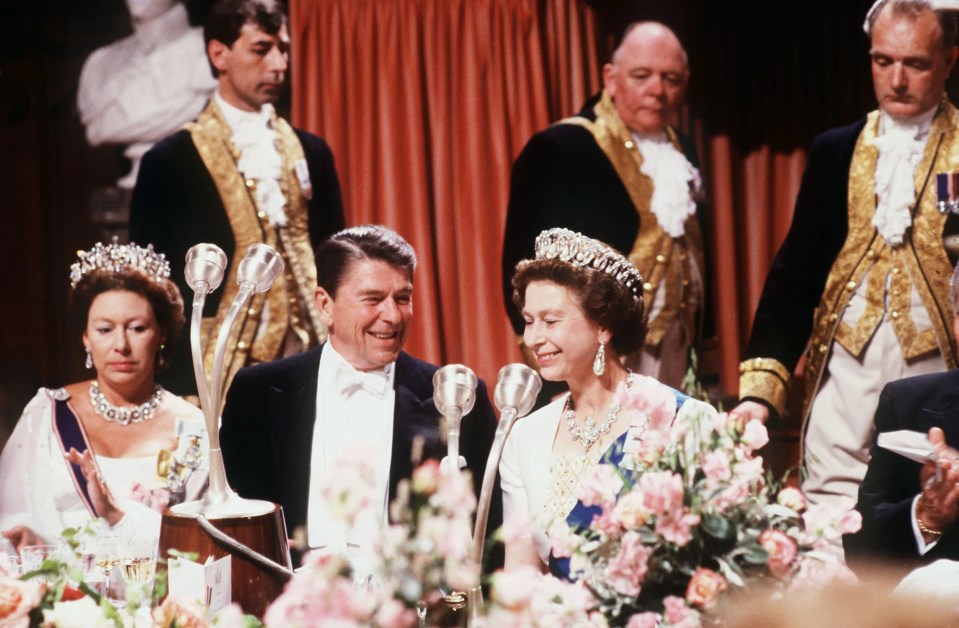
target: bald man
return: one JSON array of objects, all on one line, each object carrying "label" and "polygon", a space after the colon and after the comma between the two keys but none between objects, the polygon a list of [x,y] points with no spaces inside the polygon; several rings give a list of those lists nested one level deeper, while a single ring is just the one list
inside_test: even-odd
[{"label": "bald man", "polygon": [[689,365],[689,351],[695,342],[704,351],[703,338],[712,339],[713,329],[706,288],[705,219],[696,154],[691,141],[670,127],[683,101],[689,77],[686,52],[672,30],[654,21],[629,24],[622,40],[603,70],[604,90],[590,101],[578,115],[559,122],[531,137],[513,166],[503,257],[503,286],[508,310],[517,335],[523,335],[523,319],[511,304],[511,280],[517,261],[533,256],[534,237],[546,228],[565,227],[604,241],[625,254],[644,276],[644,298],[649,309],[649,328],[643,349],[629,360],[633,369],[678,388]]}]

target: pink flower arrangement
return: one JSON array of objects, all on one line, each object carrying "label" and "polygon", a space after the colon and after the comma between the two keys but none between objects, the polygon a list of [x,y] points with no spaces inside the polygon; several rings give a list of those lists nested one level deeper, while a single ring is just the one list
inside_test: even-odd
[{"label": "pink flower arrangement", "polygon": [[[7,628],[27,628],[30,624],[29,612],[40,605],[43,595],[43,590],[38,583],[19,580],[0,571],[0,626]],[[0,570],[4,569],[0,565]]]},{"label": "pink flower arrangement", "polygon": [[817,585],[850,576],[836,550],[841,536],[859,528],[858,514],[809,507],[802,493],[793,488],[778,489],[767,477],[758,450],[770,440],[761,422],[732,419],[705,403],[689,398],[677,413],[674,392],[649,378],[638,377],[631,388],[618,390],[616,399],[629,411],[632,442],[625,442],[619,453],[587,475],[578,494],[582,505],[593,507],[592,518],[569,530],[553,525],[553,549],[555,558],[569,557],[570,577],[585,583],[596,598],[596,607],[611,625],[642,626],[700,626],[700,614],[712,610],[727,590],[761,578],[791,586]]}]

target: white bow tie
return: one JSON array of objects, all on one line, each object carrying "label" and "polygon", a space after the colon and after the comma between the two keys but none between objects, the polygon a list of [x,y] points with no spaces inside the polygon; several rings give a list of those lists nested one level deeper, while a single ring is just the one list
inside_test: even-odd
[{"label": "white bow tie", "polygon": [[388,372],[384,369],[373,371],[359,371],[345,365],[337,370],[334,380],[336,389],[340,391],[347,397],[362,389],[377,397],[383,397],[386,391],[388,383]]}]

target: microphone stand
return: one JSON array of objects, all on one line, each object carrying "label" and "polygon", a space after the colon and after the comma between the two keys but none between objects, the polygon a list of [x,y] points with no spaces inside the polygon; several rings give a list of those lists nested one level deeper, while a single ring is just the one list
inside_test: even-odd
[{"label": "microphone stand", "polygon": [[[485,539],[493,488],[506,439],[515,421],[530,411],[542,386],[541,378],[534,370],[522,364],[512,364],[503,367],[499,373],[494,395],[494,403],[500,411],[500,417],[485,469],[475,520],[470,556],[481,573]],[[472,409],[475,401],[476,376],[470,369],[462,365],[453,364],[443,367],[434,374],[434,402],[437,408],[447,419],[448,464],[455,465],[444,470],[447,475],[458,471],[460,423],[461,417]],[[479,628],[483,621],[483,595],[481,585],[477,585],[467,592],[468,610],[467,626]],[[463,598],[463,593],[453,591],[445,596],[445,600],[452,609],[460,608]]]}]

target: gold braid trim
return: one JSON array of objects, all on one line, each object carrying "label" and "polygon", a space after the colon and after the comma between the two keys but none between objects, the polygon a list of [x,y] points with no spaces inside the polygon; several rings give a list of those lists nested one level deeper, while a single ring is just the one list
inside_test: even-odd
[{"label": "gold braid trim", "polygon": [[[277,147],[284,165],[280,185],[286,200],[287,225],[276,230],[258,209],[255,197],[255,181],[245,181],[237,168],[239,154],[232,142],[232,131],[212,99],[196,121],[187,126],[199,154],[215,183],[231,226],[235,243],[234,258],[230,263],[216,317],[203,320],[203,333],[207,338],[218,332],[238,291],[238,286],[233,279],[238,264],[251,244],[264,242],[282,254],[286,267],[270,291],[253,296],[246,310],[241,312],[227,342],[225,382],[228,386],[236,372],[247,363],[269,361],[280,357],[289,331],[297,335],[305,348],[316,345],[317,337],[325,338],[325,330],[313,305],[312,292],[316,282],[312,248],[309,241],[306,203],[294,174],[294,163],[304,157],[301,145],[292,128],[274,113],[271,123],[277,134]],[[215,343],[209,343],[203,356],[207,369],[211,369]],[[269,312],[263,327],[263,311]],[[308,312],[300,314],[305,306]]]},{"label": "gold braid trim", "polygon": [[787,386],[791,377],[789,370],[780,362],[771,358],[758,358],[747,359],[740,364],[739,398],[753,397],[761,399],[770,404],[781,415],[785,412]]},{"label": "gold braid trim", "polygon": [[[935,173],[959,170],[959,111],[944,98],[933,121],[921,161],[915,170],[916,195],[926,184],[904,244],[894,248],[888,246],[872,224],[876,205],[874,176],[878,153],[872,142],[878,134],[879,112],[871,112],[857,142],[850,167],[848,194],[848,232],[846,240],[830,271],[821,301],[814,314],[813,331],[806,354],[803,417],[808,415],[812,400],[819,388],[832,341],[840,341],[854,356],[859,354],[881,320],[874,310],[884,305],[887,276],[892,278],[889,284],[892,322],[905,359],[914,358],[938,349],[949,369],[956,367],[956,350],[952,330],[952,309],[950,283],[952,268],[941,239],[946,219],[936,209]],[[841,319],[846,306],[862,280],[870,281],[866,296],[877,301],[876,307],[867,306],[866,319],[852,328],[844,325]],[[932,329],[919,333],[909,316],[909,291],[917,290],[932,322]]]},{"label": "gold braid trim", "polygon": [[[571,117],[558,122],[578,125],[588,130],[608,159],[627,190],[638,214],[640,227],[633,247],[628,257],[644,278],[644,299],[647,309],[651,307],[657,288],[665,282],[664,305],[655,318],[649,321],[645,344],[650,347],[657,347],[674,319],[679,317],[690,339],[698,336],[695,320],[696,312],[690,307],[692,264],[696,264],[702,281],[706,280],[702,235],[697,217],[692,215],[684,224],[685,238],[672,239],[661,227],[650,207],[654,184],[641,170],[643,159],[629,130],[618,115],[608,94],[604,91],[602,97],[595,107],[596,121],[591,121],[581,117]],[[671,128],[667,133],[675,147],[680,150],[677,137]]]}]

